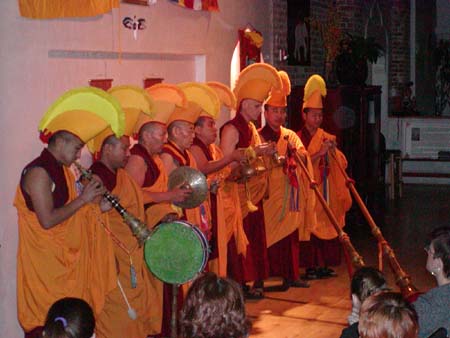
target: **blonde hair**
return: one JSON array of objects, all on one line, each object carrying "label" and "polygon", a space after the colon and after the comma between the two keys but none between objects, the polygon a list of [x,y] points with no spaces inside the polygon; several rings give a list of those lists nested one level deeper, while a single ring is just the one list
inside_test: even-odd
[{"label": "blonde hair", "polygon": [[363,303],[361,309],[358,330],[361,338],[417,338],[418,330],[418,318],[416,313],[412,306],[405,300],[400,293],[388,292],[381,292],[368,297]]}]

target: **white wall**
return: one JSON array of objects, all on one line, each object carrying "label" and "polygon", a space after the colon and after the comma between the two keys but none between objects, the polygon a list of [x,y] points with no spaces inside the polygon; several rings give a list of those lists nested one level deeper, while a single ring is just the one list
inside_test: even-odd
[{"label": "white wall", "polygon": [[[37,125],[45,109],[63,92],[74,87],[87,85],[89,79],[101,77],[114,78],[113,85],[131,83],[141,86],[144,77],[165,77],[167,82],[200,79],[213,80],[229,83],[229,65],[237,36],[237,30],[249,23],[262,32],[266,40],[263,52],[268,56],[270,43],[269,0],[227,0],[218,2],[222,10],[218,13],[208,13],[191,11],[162,0],[151,6],[123,5],[111,13],[93,18],[72,19],[36,20],[25,19],[19,16],[17,0],[0,0],[0,99],[1,107],[0,134],[2,138],[0,149],[1,160],[0,211],[0,337],[21,337],[22,333],[17,321],[16,296],[16,286],[17,217],[12,202],[20,172],[24,165],[38,155],[42,147],[38,139]],[[124,16],[135,16],[146,19],[148,28],[138,33],[138,39],[134,40],[131,32],[120,24]],[[129,56],[119,63],[114,54],[120,49]],[[143,59],[137,59],[137,53],[143,53]],[[79,51],[87,51],[80,56]]]}]

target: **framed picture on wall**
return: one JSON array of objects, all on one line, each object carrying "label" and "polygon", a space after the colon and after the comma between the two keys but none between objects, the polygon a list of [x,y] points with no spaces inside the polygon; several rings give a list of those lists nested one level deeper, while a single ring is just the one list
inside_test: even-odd
[{"label": "framed picture on wall", "polygon": [[311,51],[309,19],[310,13],[310,0],[288,0],[288,32],[287,36],[288,48],[288,64],[291,65],[310,66],[311,62]]}]

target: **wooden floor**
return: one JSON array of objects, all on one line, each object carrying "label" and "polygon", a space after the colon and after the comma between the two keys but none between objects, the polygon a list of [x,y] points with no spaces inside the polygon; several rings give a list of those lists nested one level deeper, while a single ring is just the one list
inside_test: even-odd
[{"label": "wooden floor", "polygon": [[[339,337],[342,330],[347,324],[347,317],[351,308],[349,292],[349,276],[344,261],[336,270],[339,277],[313,281],[309,289],[298,289],[292,288],[285,292],[266,292],[266,298],[259,301],[250,301],[246,303],[247,313],[253,324],[253,328],[250,337],[266,338],[271,337],[284,338],[282,337],[323,338]],[[387,202],[382,195],[380,198],[373,197],[371,212],[386,239],[395,252],[398,260],[405,271],[410,275],[414,285],[421,291],[425,291],[435,286],[434,278],[425,271],[426,256],[423,248],[426,243],[426,237],[430,230],[439,226],[450,225],[450,186],[426,186],[408,185],[404,187],[403,197],[393,202]],[[366,265],[377,266],[377,246],[368,226],[356,208],[349,216],[345,230],[349,234],[353,244],[365,261]],[[392,288],[398,290],[395,284],[395,276],[391,271],[386,260],[384,260],[384,271]],[[270,285],[280,283],[275,278],[265,282]]]}]

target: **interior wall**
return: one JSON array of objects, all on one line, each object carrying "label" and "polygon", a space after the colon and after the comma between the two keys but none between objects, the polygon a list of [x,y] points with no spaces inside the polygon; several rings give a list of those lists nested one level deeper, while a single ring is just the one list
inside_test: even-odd
[{"label": "interior wall", "polygon": [[[269,2],[264,0],[228,0],[219,2],[221,12],[211,13],[188,10],[175,5],[166,0],[160,0],[153,6],[124,5],[108,14],[91,18],[70,19],[33,20],[20,17],[16,0],[0,1],[0,100],[2,110],[0,116],[0,132],[3,141],[0,146],[1,161],[0,218],[0,337],[20,337],[22,332],[17,321],[16,296],[16,258],[18,238],[16,212],[12,204],[21,169],[41,152],[42,146],[38,139],[37,126],[44,111],[63,92],[74,87],[87,85],[90,78],[114,78],[113,85],[129,83],[142,86],[142,80],[147,77],[162,77],[171,82],[201,79],[229,83],[229,67],[239,28],[250,24],[262,33],[265,38],[263,53],[269,55],[271,26]],[[133,15],[147,20],[147,29],[138,32],[136,41],[131,30],[125,29],[121,23],[124,17]],[[120,63],[116,55],[121,50],[124,56]]]}]

